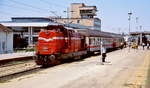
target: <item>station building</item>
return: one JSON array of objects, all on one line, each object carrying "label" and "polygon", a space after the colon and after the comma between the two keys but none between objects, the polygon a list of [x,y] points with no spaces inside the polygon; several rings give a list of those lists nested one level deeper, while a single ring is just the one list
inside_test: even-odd
[{"label": "station building", "polygon": [[0,25],[0,54],[8,53],[12,53],[13,51],[13,31],[10,29],[6,27],[1,24]]},{"label": "station building", "polygon": [[39,34],[40,30],[47,29],[45,28],[49,25],[59,25],[59,24],[63,25],[67,27],[71,27],[81,29],[79,28],[84,29],[101,30],[101,20],[99,18],[95,18],[97,9],[96,6],[87,6],[83,3],[72,3],[71,6],[67,12],[68,14],[67,18],[47,17],[15,17],[11,18],[11,21],[4,22],[0,22],[2,24],[6,26],[7,27],[12,29],[14,34],[14,39],[18,39],[18,37],[23,39],[24,40],[25,40],[23,44],[23,41],[20,45],[20,43],[16,43],[14,42],[14,48],[16,48],[15,46],[20,47],[22,47],[22,45],[26,46],[30,46],[35,45],[38,39],[38,32]]},{"label": "station building", "polygon": [[101,30],[101,19],[95,17],[96,15],[97,10],[96,6],[87,6],[83,3],[72,3],[70,7],[66,12],[67,12],[67,18],[50,18],[56,21],[57,22],[65,24],[78,24],[89,27],[90,29],[97,30]]}]

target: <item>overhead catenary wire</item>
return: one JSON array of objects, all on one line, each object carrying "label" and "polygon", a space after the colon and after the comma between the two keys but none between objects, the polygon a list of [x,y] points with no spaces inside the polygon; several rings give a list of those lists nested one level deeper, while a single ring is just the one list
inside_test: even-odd
[{"label": "overhead catenary wire", "polygon": [[[51,2],[49,2],[45,0],[38,0],[42,2],[44,2],[42,3],[49,5],[47,6],[53,5],[54,7],[54,5],[61,8],[63,8],[65,7],[58,4]],[[56,15],[56,11],[52,11],[51,9],[50,13],[54,14],[55,16],[60,17],[57,13]]]},{"label": "overhead catenary wire", "polygon": [[21,2],[20,1],[10,0],[12,2],[16,4],[16,3],[20,5],[21,5],[35,9],[41,11],[45,12],[46,11],[51,13],[56,16],[59,16],[54,12],[56,11],[49,11],[49,9],[40,8],[32,5]]},{"label": "overhead catenary wire", "polygon": [[[19,9],[23,11],[28,11],[29,12],[30,11],[31,12],[31,10],[32,10],[32,12],[39,13],[43,12],[43,11],[36,10],[36,11],[32,9],[21,7],[20,6],[14,6],[15,5],[3,4],[4,7],[8,6],[6,7],[15,8],[15,9]],[[31,13],[30,14],[31,14]]]},{"label": "overhead catenary wire", "polygon": [[54,5],[61,8],[65,8],[64,5],[61,5],[57,3],[55,3],[51,1],[51,2],[44,0],[39,0],[42,2],[47,4],[48,5]]},{"label": "overhead catenary wire", "polygon": [[35,9],[36,9],[40,11],[44,10],[48,11],[48,9],[41,8],[28,4],[18,1],[12,0],[8,0],[16,4],[21,5]]}]

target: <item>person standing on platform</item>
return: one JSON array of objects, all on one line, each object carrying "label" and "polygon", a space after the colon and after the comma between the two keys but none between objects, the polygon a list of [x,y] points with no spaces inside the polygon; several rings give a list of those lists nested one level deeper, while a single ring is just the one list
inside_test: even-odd
[{"label": "person standing on platform", "polygon": [[145,45],[144,41],[142,44],[143,50],[144,50]]},{"label": "person standing on platform", "polygon": [[101,49],[102,61],[102,65],[104,63],[107,55],[106,54],[106,49],[104,45],[102,45]]},{"label": "person standing on platform", "polygon": [[148,51],[149,49],[150,43],[148,41],[147,46]]}]

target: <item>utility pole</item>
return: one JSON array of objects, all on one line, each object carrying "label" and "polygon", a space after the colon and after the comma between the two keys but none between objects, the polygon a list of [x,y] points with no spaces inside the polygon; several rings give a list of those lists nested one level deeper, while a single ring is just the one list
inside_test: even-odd
[{"label": "utility pole", "polygon": [[[128,38],[129,36],[128,40],[130,37],[130,24],[132,12],[130,12],[128,13],[129,19],[128,17],[129,25],[129,35]],[[131,43],[130,39],[128,42],[129,47],[129,51],[130,51]]]},{"label": "utility pole", "polygon": [[142,45],[142,35],[143,37],[142,32],[142,26],[140,24],[140,45]]},{"label": "utility pole", "polygon": [[[139,32],[140,35],[139,27],[138,22],[139,19],[140,18],[136,17],[136,31]],[[139,36],[141,35],[137,36],[136,41],[137,46],[140,42],[139,41]]]},{"label": "utility pole", "polygon": [[131,32],[130,28],[130,24],[132,12],[130,12],[128,13],[129,19],[128,17],[129,23],[129,36],[130,34],[130,30]]},{"label": "utility pole", "polygon": [[67,9],[68,10],[63,12],[67,13],[67,26],[69,26],[70,22],[70,12],[74,12],[75,11],[70,11],[68,7]]},{"label": "utility pole", "polygon": [[136,31],[139,31],[138,25],[139,27],[138,22],[139,18],[137,16],[136,19]]},{"label": "utility pole", "polygon": [[69,8],[67,8],[67,24],[69,28]]}]

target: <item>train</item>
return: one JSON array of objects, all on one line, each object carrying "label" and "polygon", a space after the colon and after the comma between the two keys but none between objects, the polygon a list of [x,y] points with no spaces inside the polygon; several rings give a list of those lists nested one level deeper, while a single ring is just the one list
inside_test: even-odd
[{"label": "train", "polygon": [[106,48],[107,49],[119,48],[123,46],[124,40],[123,36],[114,33],[104,32],[99,30],[85,29],[75,29],[66,27],[62,25],[51,25],[46,28],[46,29],[39,32],[38,40],[38,44],[36,46],[36,59],[35,61],[37,65],[41,65],[45,67],[51,66],[53,64],[59,64],[62,60],[67,59],[81,59],[81,58],[96,52],[100,52],[101,45],[103,44]]}]

